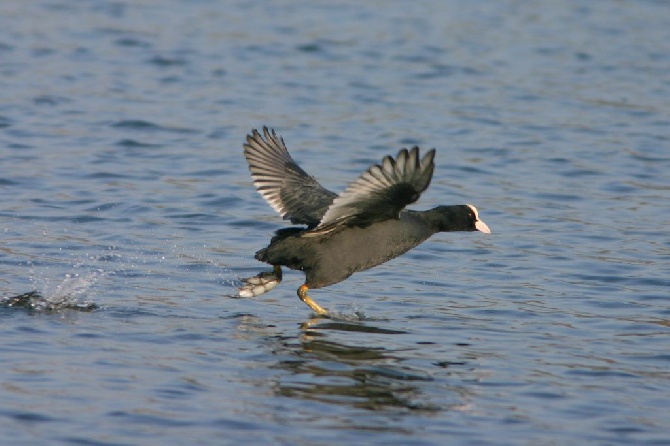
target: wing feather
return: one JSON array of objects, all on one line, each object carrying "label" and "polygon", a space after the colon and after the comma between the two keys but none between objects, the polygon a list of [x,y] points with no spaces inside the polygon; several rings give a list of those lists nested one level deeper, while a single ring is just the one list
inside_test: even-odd
[{"label": "wing feather", "polygon": [[322,187],[315,178],[305,172],[293,159],[289,153],[282,138],[273,131],[264,126],[262,135],[255,129],[247,137],[244,146],[244,154],[247,160],[254,184],[260,194],[284,219],[288,219],[295,224],[305,224],[312,228],[318,224],[335,198],[336,194]]},{"label": "wing feather", "polygon": [[409,150],[401,149],[395,159],[390,156],[384,157],[381,163],[372,166],[357,179],[348,185],[344,192],[335,198],[316,228],[311,232],[315,234],[331,231],[342,225],[368,225],[374,222],[398,218],[400,211],[410,204],[418,200],[421,194],[429,186],[434,169],[434,161],[435,149],[429,150],[421,159],[418,146]]}]

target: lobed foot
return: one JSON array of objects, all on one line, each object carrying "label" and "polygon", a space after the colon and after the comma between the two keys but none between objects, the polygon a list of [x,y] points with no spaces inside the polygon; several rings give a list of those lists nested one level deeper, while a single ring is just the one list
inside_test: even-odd
[{"label": "lobed foot", "polygon": [[263,294],[269,291],[278,285],[282,279],[282,273],[281,268],[277,265],[275,265],[272,271],[263,272],[253,277],[242,279],[242,281],[246,284],[238,288],[238,297],[246,298],[249,297],[255,297]]}]

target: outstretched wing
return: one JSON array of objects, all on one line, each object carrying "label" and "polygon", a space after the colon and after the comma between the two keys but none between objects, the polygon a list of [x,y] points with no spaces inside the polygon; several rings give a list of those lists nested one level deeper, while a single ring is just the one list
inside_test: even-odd
[{"label": "outstretched wing", "polygon": [[430,150],[420,160],[418,146],[409,150],[401,149],[395,159],[390,156],[386,156],[379,165],[373,165],[356,180],[349,184],[343,193],[336,197],[315,229],[315,234],[329,231],[343,225],[355,225],[364,226],[379,221],[398,218],[400,211],[408,205],[418,200],[421,194],[429,185],[433,174],[435,149]]},{"label": "outstretched wing", "polygon": [[247,136],[244,151],[255,187],[263,197],[284,219],[288,219],[295,224],[305,224],[312,228],[318,224],[337,195],[321,186],[315,179],[298,166],[289,154],[282,138],[276,135],[275,131],[264,127],[263,136],[255,129]]}]

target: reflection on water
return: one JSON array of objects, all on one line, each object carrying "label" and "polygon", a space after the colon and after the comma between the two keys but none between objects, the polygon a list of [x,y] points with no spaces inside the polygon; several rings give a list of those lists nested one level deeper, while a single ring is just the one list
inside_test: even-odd
[{"label": "reflection on water", "polygon": [[390,336],[408,334],[403,331],[389,330],[365,324],[342,321],[311,320],[299,335],[297,343],[283,342],[282,358],[274,367],[287,371],[289,375],[283,375],[274,388],[276,394],[281,396],[347,406],[374,411],[401,410],[431,412],[440,410],[421,389],[416,383],[431,381],[431,377],[423,372],[404,365],[401,353],[378,345],[370,348],[363,343],[349,344],[328,339],[329,332],[354,332],[386,335]]}]

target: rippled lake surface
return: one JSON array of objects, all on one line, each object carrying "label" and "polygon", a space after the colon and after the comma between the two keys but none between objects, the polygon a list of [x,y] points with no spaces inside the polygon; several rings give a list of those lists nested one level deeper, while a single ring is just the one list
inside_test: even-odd
[{"label": "rippled lake surface", "polygon": [[[4,1],[0,5],[0,266],[0,435],[2,444],[133,445],[137,444],[400,445],[475,445],[670,444],[670,52],[670,5],[664,1],[418,1],[318,2],[296,1]],[[340,191],[371,164],[407,145],[437,148],[435,177],[415,209],[473,202],[494,234],[464,233],[439,234],[406,255],[333,286],[313,291],[312,297],[338,315],[333,319],[316,319],[294,294],[304,275],[286,270],[284,283],[265,295],[250,299],[231,299],[240,279],[267,269],[252,257],[284,223],[253,189],[241,147],[248,132],[265,124],[281,133],[297,161],[331,190]],[[7,298],[35,291],[21,302]]]}]

